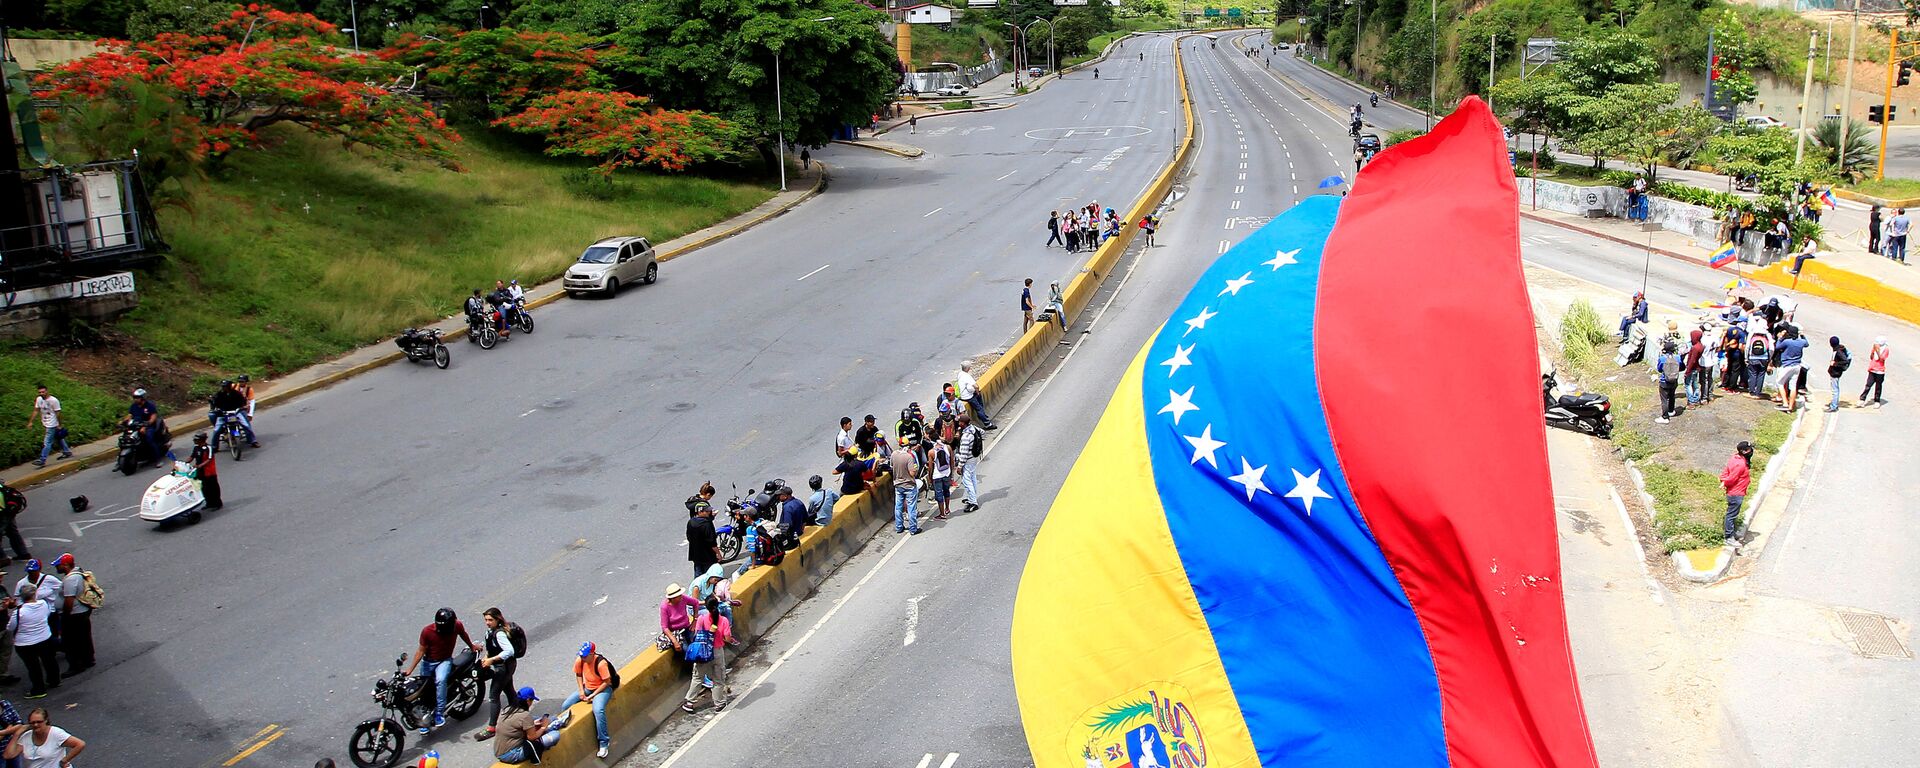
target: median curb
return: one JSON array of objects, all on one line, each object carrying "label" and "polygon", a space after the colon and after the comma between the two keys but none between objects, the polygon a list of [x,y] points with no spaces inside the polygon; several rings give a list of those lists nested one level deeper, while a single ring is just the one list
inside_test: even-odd
[{"label": "median curb", "polygon": [[[269,407],[404,359],[398,348],[369,352],[386,344],[378,343],[361,347],[332,360],[315,363],[275,380],[258,382],[263,391],[255,398],[256,409]],[[827,186],[830,174],[824,163],[810,187],[775,205],[782,192],[754,209],[680,237],[656,250],[656,261],[665,262],[733,236],[787,212],[821,193]],[[28,488],[118,458],[117,431],[75,449],[75,456],[37,469],[26,463],[0,472],[9,486]],[[565,295],[559,276],[529,290],[527,309],[536,309],[552,303]],[[168,429],[177,436],[212,426],[204,415],[182,415],[166,420]],[[464,318],[450,316],[426,327],[441,330],[443,337],[454,338],[464,332]]]},{"label": "median curb", "polygon": [[923,156],[926,152],[918,147],[903,145],[891,142],[882,142],[870,140],[865,142],[861,142],[850,140],[835,139],[831,143],[857,147],[870,150],[883,152],[903,158],[912,159]]},{"label": "median curb", "polygon": [[[1797,480],[1805,466],[1808,453],[1824,429],[1826,420],[1816,416],[1809,425],[1807,416],[1814,411],[1812,405],[1796,413],[1787,438],[1769,460],[1750,501],[1743,512],[1741,530],[1752,534],[1752,539],[1737,552],[1734,544],[1715,548],[1677,551],[1670,554],[1676,570],[1685,579],[1698,583],[1711,583],[1724,577],[1733,564],[1737,554],[1744,554],[1750,559],[1757,559],[1764,550],[1772,529],[1792,494],[1776,504],[1767,504],[1776,497],[1772,492],[1781,483]],[[1760,519],[1763,512],[1767,514],[1764,521]]]},{"label": "median curb", "polygon": [[1519,215],[1523,218],[1642,250],[1651,250],[1653,253],[1703,266],[1712,266],[1705,258],[1690,256],[1664,248],[1656,247],[1649,248],[1646,242],[1633,240],[1586,228],[1553,218],[1541,216],[1525,211],[1520,211]]},{"label": "median curb", "polygon": [[[754,567],[734,580],[732,592],[743,603],[734,609],[734,630],[746,646],[766,632],[892,520],[893,495],[890,481],[883,474],[869,491],[839,500],[830,524],[807,531],[798,548],[788,552],[781,565]],[[621,756],[638,747],[677,711],[690,676],[686,662],[665,651],[650,647],[621,667],[622,686],[614,692],[607,708],[608,730]],[[1037,323],[979,378],[979,392],[987,402],[1001,402],[1019,388],[1062,334],[1054,323]],[[590,706],[584,703],[574,706],[571,719],[558,744],[543,754],[543,763],[556,766],[595,766],[617,761],[620,757],[596,758],[597,739]],[[1078,273],[1066,292],[1068,316],[1080,313],[1131,240],[1135,227],[1125,227],[1121,234],[1104,242]],[[1167,195],[1174,176],[1190,157],[1194,131],[1191,103],[1176,46],[1176,61],[1187,130],[1173,158],[1129,212],[1135,222]]]}]

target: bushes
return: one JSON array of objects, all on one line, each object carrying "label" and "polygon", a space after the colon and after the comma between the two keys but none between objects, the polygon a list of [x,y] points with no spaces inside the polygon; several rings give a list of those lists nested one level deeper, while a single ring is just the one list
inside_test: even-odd
[{"label": "bushes", "polygon": [[1729,208],[1747,210],[1751,208],[1751,202],[1734,194],[1667,182],[1658,182],[1652,186],[1651,191],[1653,195],[1674,200],[1678,202],[1706,207],[1716,211],[1723,211]]},{"label": "bushes", "polygon": [[1560,341],[1569,365],[1577,369],[1585,368],[1597,355],[1596,349],[1610,338],[1606,323],[1590,303],[1582,298],[1573,302],[1560,320]]},{"label": "bushes", "polygon": [[1702,470],[1677,470],[1662,464],[1650,462],[1640,465],[1647,491],[1655,500],[1654,526],[1668,552],[1721,546],[1724,541],[1721,519],[1725,511],[1725,495],[1717,476]]},{"label": "bushes", "polygon": [[1419,129],[1405,129],[1390,131],[1382,140],[1383,146],[1392,146],[1418,137],[1425,134],[1426,131]]}]

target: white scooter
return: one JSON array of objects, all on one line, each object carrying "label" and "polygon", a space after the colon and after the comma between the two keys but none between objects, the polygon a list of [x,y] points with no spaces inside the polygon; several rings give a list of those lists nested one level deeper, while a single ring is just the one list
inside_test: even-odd
[{"label": "white scooter", "polygon": [[175,461],[173,471],[152,483],[143,495],[139,515],[141,519],[156,523],[163,527],[179,521],[183,517],[189,524],[200,523],[206,501],[193,468],[184,462]]}]

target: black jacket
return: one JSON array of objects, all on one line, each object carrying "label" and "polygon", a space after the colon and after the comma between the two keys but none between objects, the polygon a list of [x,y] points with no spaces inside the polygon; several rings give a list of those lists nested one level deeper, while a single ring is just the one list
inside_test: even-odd
[{"label": "black jacket", "polygon": [[717,536],[715,528],[711,518],[703,517],[692,517],[687,524],[687,538],[690,562],[710,564],[716,562],[715,552]]}]

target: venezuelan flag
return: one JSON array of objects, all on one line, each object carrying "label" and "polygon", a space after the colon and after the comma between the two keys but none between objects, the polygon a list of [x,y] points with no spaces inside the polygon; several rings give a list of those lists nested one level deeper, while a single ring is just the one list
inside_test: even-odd
[{"label": "venezuelan flag", "polygon": [[1366,167],[1349,197],[1311,196],[1222,256],[1132,362],[1035,538],[1014,608],[1013,669],[1027,739],[1038,768],[1214,768],[1220,766],[1595,766],[1568,644],[1540,401],[1537,345],[1519,258],[1515,191],[1498,124],[1482,101],[1471,98],[1427,136],[1388,149]]},{"label": "venezuelan flag", "polygon": [[1711,267],[1716,269],[1721,268],[1735,261],[1737,257],[1736,246],[1730,241],[1722,243],[1718,248],[1709,255],[1709,263]]}]

